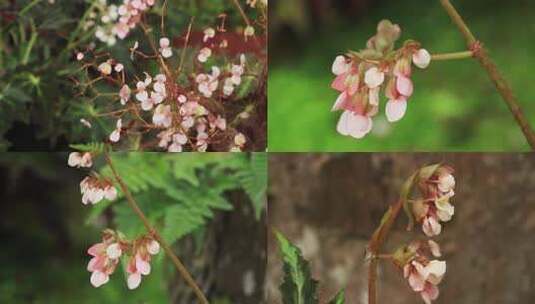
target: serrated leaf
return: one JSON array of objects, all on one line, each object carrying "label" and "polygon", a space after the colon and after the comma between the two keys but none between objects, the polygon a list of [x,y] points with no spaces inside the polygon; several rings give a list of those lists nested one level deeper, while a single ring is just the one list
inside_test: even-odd
[{"label": "serrated leaf", "polygon": [[345,292],[346,291],[342,290],[335,296],[336,297],[329,302],[327,303],[331,304],[344,304],[345,302]]},{"label": "serrated leaf", "polygon": [[299,248],[294,245],[279,232],[275,232],[275,234],[279,244],[279,249],[283,259],[284,280],[280,288],[284,304],[318,304],[317,294],[316,296],[318,282],[311,277],[311,274],[309,264],[303,257]]},{"label": "serrated leaf", "polygon": [[70,147],[75,150],[83,152],[102,153],[105,149],[105,144],[100,142],[90,142],[92,143],[82,144],[71,144]]},{"label": "serrated leaf", "polygon": [[265,207],[267,184],[267,153],[253,153],[250,160],[249,169],[244,171],[240,176],[243,187],[246,192],[251,198],[255,212],[256,218],[259,219]]}]

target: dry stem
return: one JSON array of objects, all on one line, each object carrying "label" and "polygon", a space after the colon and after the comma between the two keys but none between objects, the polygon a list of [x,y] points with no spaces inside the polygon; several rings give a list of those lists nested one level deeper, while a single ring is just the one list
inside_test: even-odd
[{"label": "dry stem", "polygon": [[132,196],[126,185],[116,170],[108,153],[104,153],[105,159],[112,172],[115,179],[119,185],[127,200],[130,206],[138,216],[140,218],[148,232],[160,243],[166,254],[171,260],[180,274],[186,282],[192,289],[201,304],[207,304],[209,303],[205,296],[183,264],[173,251],[168,243],[162,238],[160,234],[151,224]]},{"label": "dry stem", "polygon": [[526,139],[533,150],[535,150],[535,134],[524,114],[511,88],[500,72],[495,64],[489,56],[486,50],[475,37],[470,30],[458,12],[454,7],[449,0],[440,0],[442,5],[454,23],[465,38],[468,48],[474,51],[474,57],[476,57],[491,79],[520,127]]}]

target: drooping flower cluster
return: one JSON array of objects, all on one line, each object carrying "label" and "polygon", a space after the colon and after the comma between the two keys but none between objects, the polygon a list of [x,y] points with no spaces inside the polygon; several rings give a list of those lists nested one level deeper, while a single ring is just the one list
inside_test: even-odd
[{"label": "drooping flower cluster", "polygon": [[155,255],[159,253],[160,247],[159,243],[153,238],[149,236],[144,236],[132,241],[128,241],[121,233],[106,229],[103,233],[102,241],[92,246],[88,249],[88,254],[92,256],[87,266],[87,270],[92,273],[90,279],[91,284],[97,288],[105,284],[109,281],[109,277],[113,274],[120,261],[121,257],[125,256],[128,260],[126,272],[128,273],[127,284],[129,289],[135,289],[141,284],[141,275],[148,275],[151,269],[150,264],[151,255]]},{"label": "drooping flower cluster", "polygon": [[[182,52],[174,52],[174,47],[169,38],[163,36],[159,40],[159,48],[151,43],[153,53],[144,53],[137,42],[130,50],[134,64],[139,60],[152,60],[159,68],[156,73],[143,72],[143,75],[130,75],[123,64],[104,55],[90,52],[76,54],[76,58],[84,63],[84,68],[90,71],[85,76],[96,70],[100,76],[96,79],[87,79],[88,87],[80,86],[86,91],[98,81],[117,87],[115,93],[106,93],[107,98],[119,101],[105,104],[107,111],[95,117],[113,117],[115,127],[108,131],[107,141],[122,146],[137,143],[137,148],[150,149],[161,149],[171,152],[216,150],[231,151],[244,149],[248,142],[243,132],[238,129],[239,123],[250,118],[254,108],[247,104],[231,102],[242,99],[243,90],[237,90],[242,83],[249,64],[245,54],[241,52],[230,57],[225,49],[229,46],[223,22],[217,29],[211,27],[204,30],[201,44],[191,73],[182,72],[182,58],[175,58]],[[223,54],[227,56],[223,65],[215,65],[210,58],[216,54]],[[84,121],[91,126],[90,118],[84,116]],[[227,106],[233,107],[232,111],[225,111]],[[97,100],[98,95],[89,100]],[[177,62],[179,67],[173,66]],[[230,113],[232,117],[225,117]],[[235,137],[239,139],[236,144]]]},{"label": "drooping flower cluster", "polygon": [[[97,203],[104,199],[112,201],[116,199],[117,195],[117,190],[109,180],[96,174],[85,177],[80,183],[80,188],[82,196],[82,202],[84,205]],[[82,153],[78,152],[71,152],[68,157],[68,165],[71,167],[76,167],[78,168],[83,167],[88,168],[92,166],[93,162],[91,152],[86,152]]]},{"label": "drooping flower cluster", "polygon": [[413,84],[411,79],[412,63],[421,68],[425,68],[429,65],[431,58],[429,52],[421,48],[419,43],[408,40],[402,48],[394,51],[394,44],[400,38],[401,28],[387,20],[382,20],[378,25],[377,34],[368,40],[366,49],[356,52],[351,52],[345,56],[337,56],[332,66],[332,72],[336,77],[331,86],[340,93],[331,111],[344,110],[337,125],[337,130],[340,134],[350,136],[354,138],[362,138],[371,131],[373,124],[372,118],[379,112],[380,102],[380,90],[385,87],[385,94],[388,99],[385,109],[387,120],[391,122],[399,121],[405,115],[408,98],[413,94]]},{"label": "drooping flower cluster", "polygon": [[69,153],[68,164],[71,167],[76,167],[78,168],[83,167],[88,168],[92,166],[92,158],[91,153],[87,152],[83,153],[75,152]]},{"label": "drooping flower cluster", "polygon": [[429,258],[430,254],[435,257],[441,257],[440,246],[432,240],[425,241],[415,241],[395,253],[395,263],[403,269],[403,276],[408,282],[411,288],[416,292],[418,292],[426,304],[430,304],[434,300],[438,299],[439,293],[438,286],[446,272],[446,262]]},{"label": "drooping flower cluster", "polygon": [[454,214],[455,208],[450,202],[450,198],[454,196],[455,180],[452,168],[445,166],[439,166],[436,170],[430,177],[420,181],[418,186],[423,197],[412,204],[413,213],[417,222],[421,223],[423,232],[428,236],[432,237],[440,234],[442,229],[440,222],[449,222]]},{"label": "drooping flower cluster", "polygon": [[111,201],[115,200],[117,196],[117,191],[111,182],[106,179],[92,176],[87,176],[81,181],[80,185],[82,197],[82,202],[84,205],[91,204],[96,204],[104,199]]},{"label": "drooping flower cluster", "polygon": [[111,46],[117,42],[117,38],[122,40],[127,36],[132,29],[136,27],[141,20],[143,13],[149,9],[155,4],[155,0],[123,0],[122,4],[118,5],[112,4],[108,4],[107,0],[98,0],[95,4],[95,10],[91,12],[90,19],[86,24],[86,29],[92,26],[96,25],[95,36],[101,41]]},{"label": "drooping flower cluster", "polygon": [[143,238],[133,243],[132,254],[128,262],[128,265],[126,270],[128,274],[127,283],[129,289],[134,289],[138,287],[141,283],[142,275],[146,275],[150,274],[151,268],[150,264],[151,256],[158,254],[160,250],[160,246],[158,242],[151,238]]},{"label": "drooping flower cluster", "polygon": [[90,279],[91,284],[97,288],[103,285],[109,281],[109,277],[115,270],[120,260],[120,258],[126,246],[124,242],[119,239],[116,233],[110,230],[105,230],[103,233],[102,242],[95,244],[88,249],[87,253],[93,257],[88,263],[87,270],[92,273]]}]

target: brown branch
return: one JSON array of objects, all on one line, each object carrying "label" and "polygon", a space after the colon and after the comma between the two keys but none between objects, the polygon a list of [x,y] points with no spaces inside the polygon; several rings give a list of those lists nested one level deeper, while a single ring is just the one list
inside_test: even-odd
[{"label": "brown branch", "polygon": [[371,254],[368,276],[368,304],[377,304],[377,278],[378,258],[382,247],[391,228],[400,212],[403,207],[404,202],[401,198],[395,205],[390,207],[385,215],[384,221],[378,229],[373,235],[368,246],[369,253]]},{"label": "brown branch", "polygon": [[452,20],[464,37],[468,46],[468,48],[474,51],[474,55],[481,65],[487,72],[515,119],[517,123],[520,127],[526,139],[533,150],[535,150],[535,134],[524,114],[510,86],[500,72],[495,64],[489,56],[485,49],[472,33],[458,12],[454,7],[449,0],[440,0],[442,5]]},{"label": "brown branch", "polygon": [[180,274],[186,282],[192,289],[201,304],[207,304],[209,303],[205,296],[183,264],[173,251],[168,243],[163,239],[159,233],[151,224],[132,196],[126,185],[116,170],[107,151],[104,155],[107,164],[110,168],[126,199],[130,206],[138,216],[140,218],[148,232],[160,243],[166,254],[171,260]]}]

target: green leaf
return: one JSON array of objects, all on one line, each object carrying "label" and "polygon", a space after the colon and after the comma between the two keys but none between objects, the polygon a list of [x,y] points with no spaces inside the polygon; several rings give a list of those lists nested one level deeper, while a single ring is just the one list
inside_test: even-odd
[{"label": "green leaf", "polygon": [[279,232],[275,232],[275,234],[279,244],[279,248],[283,259],[284,281],[280,287],[284,304],[317,304],[318,302],[316,291],[318,282],[311,277],[310,268],[308,263],[302,256],[300,249],[294,245]]},{"label": "green leaf", "polygon": [[105,144],[100,142],[90,142],[92,143],[82,144],[71,144],[70,146],[72,149],[77,150],[83,152],[102,153],[105,149]]},{"label": "green leaf", "polygon": [[246,192],[251,198],[257,219],[259,219],[265,207],[268,174],[267,173],[267,153],[253,153],[250,162],[248,170],[243,171],[240,177],[243,187]]},{"label": "green leaf", "polygon": [[335,297],[335,298],[330,301],[329,304],[344,304],[345,302],[345,294],[344,290],[341,290]]}]

